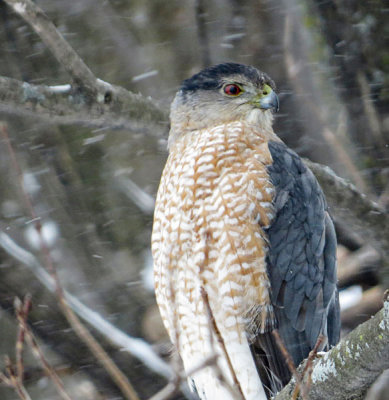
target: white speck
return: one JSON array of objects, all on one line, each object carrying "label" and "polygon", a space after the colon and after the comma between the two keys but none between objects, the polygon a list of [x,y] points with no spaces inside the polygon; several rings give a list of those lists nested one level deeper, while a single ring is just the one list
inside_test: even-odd
[{"label": "white speck", "polygon": [[249,207],[248,209],[251,214],[255,209],[256,207],[256,204],[254,203],[250,203]]},{"label": "white speck", "polygon": [[41,186],[36,178],[35,174],[28,172],[27,172],[23,174],[23,186],[26,191],[31,195],[33,195],[37,193],[41,188]]},{"label": "white speck", "polygon": [[147,72],[133,77],[132,80],[133,82],[137,82],[144,79],[150,78],[150,77],[158,75],[158,71],[157,70],[154,70]]},{"label": "white speck", "polygon": [[240,33],[238,33],[227,35],[224,36],[224,40],[228,41],[229,40],[235,40],[240,39],[246,36],[246,33],[242,32]]},{"label": "white speck", "polygon": [[99,79],[96,79],[98,83],[99,83],[107,87],[111,87],[113,86],[109,83],[103,80],[98,78]]},{"label": "white speck", "polygon": [[88,145],[99,142],[105,139],[105,134],[101,134],[88,138],[84,139],[83,144],[84,145]]},{"label": "white speck", "polygon": [[41,249],[41,240],[43,240],[46,246],[50,248],[54,245],[57,240],[59,236],[59,232],[57,224],[53,221],[48,221],[42,224],[41,231],[39,234],[34,225],[29,225],[26,229],[24,234],[26,239],[31,246],[36,249]]},{"label": "white speck", "polygon": [[59,85],[49,86],[50,91],[54,93],[66,93],[70,91],[71,89],[71,85],[69,84],[65,84],[63,85]]},{"label": "white speck", "polygon": [[357,285],[354,285],[346,289],[340,291],[339,296],[340,306],[342,310],[348,309],[356,304],[361,300],[362,296],[362,290],[361,286]]},{"label": "white speck", "polygon": [[20,3],[15,3],[13,6],[14,10],[18,13],[20,14],[24,14],[26,9],[26,4]]},{"label": "white speck", "polygon": [[384,318],[379,324],[380,329],[385,330],[387,328],[385,322]]}]

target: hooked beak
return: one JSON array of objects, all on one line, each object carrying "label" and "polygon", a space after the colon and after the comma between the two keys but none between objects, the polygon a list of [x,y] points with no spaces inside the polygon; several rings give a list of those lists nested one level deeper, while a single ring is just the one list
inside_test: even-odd
[{"label": "hooked beak", "polygon": [[263,97],[259,100],[259,108],[266,110],[269,109],[273,109],[275,113],[279,111],[279,101],[278,97],[274,91],[272,90],[269,94]]}]

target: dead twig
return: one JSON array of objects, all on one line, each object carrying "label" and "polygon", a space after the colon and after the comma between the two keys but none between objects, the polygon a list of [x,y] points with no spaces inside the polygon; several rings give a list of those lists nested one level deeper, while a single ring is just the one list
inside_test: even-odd
[{"label": "dead twig", "polygon": [[279,334],[278,330],[274,329],[272,333],[281,352],[286,362],[288,367],[296,382],[296,386],[292,396],[292,400],[296,400],[299,393],[301,393],[302,400],[307,400],[305,393],[303,389],[303,384],[300,376],[294,364],[293,360],[284,343],[280,335]]},{"label": "dead twig", "polygon": [[313,363],[313,362],[317,356],[317,353],[319,349],[323,343],[325,338],[324,335],[320,334],[313,349],[310,352],[304,368],[302,372],[302,378],[304,386],[305,394],[308,397],[312,381]]},{"label": "dead twig", "polygon": [[[312,383],[310,387],[309,400],[333,399],[346,400],[352,398],[364,398],[367,390],[383,371],[389,368],[389,333],[389,301],[385,300],[383,308],[372,318],[360,325],[323,356],[316,359],[313,363],[313,371],[311,375]],[[275,400],[290,400],[296,383],[293,379],[275,396]]]},{"label": "dead twig", "polygon": [[0,372],[0,382],[13,389],[17,394],[21,400],[31,400],[29,395],[24,386],[23,380],[24,370],[23,365],[18,365],[23,363],[22,356],[18,352],[23,348],[23,344],[20,343],[21,340],[24,341],[24,335],[20,335],[20,329],[19,331],[15,347],[16,357],[17,359],[16,364],[16,370],[13,366],[10,357],[6,355],[5,358],[5,369],[6,373]]},{"label": "dead twig", "polygon": [[66,392],[62,381],[46,359],[33,334],[27,323],[28,312],[31,306],[31,297],[27,294],[23,303],[17,297],[14,303],[16,315],[19,325],[19,329],[23,334],[26,338],[35,357],[41,364],[45,373],[48,377],[54,384],[58,392],[62,399],[67,400],[71,400],[71,398]]},{"label": "dead twig", "polygon": [[[122,331],[113,325],[96,312],[88,307],[64,289],[64,294],[68,304],[77,315],[91,326],[115,346],[126,351],[134,357],[141,361],[147,368],[159,375],[170,380],[173,374],[171,369],[168,364],[159,357],[148,343],[141,339],[132,337]],[[5,235],[4,229],[0,231],[0,247],[14,259],[28,267],[34,275],[48,291],[55,293],[55,284],[52,278],[33,254],[20,246],[6,234]]]}]

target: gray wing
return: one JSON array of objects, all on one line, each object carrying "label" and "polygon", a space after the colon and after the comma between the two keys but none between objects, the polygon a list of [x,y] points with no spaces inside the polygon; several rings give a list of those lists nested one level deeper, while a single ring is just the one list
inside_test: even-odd
[{"label": "gray wing", "polygon": [[[333,224],[328,214],[325,199],[317,180],[298,155],[281,143],[270,141],[268,145],[273,159],[273,164],[268,167],[268,173],[276,191],[274,205],[276,214],[271,226],[266,230],[269,242],[269,249],[267,257],[267,268],[271,283],[272,299],[279,333],[293,359],[296,366],[307,356],[316,343],[319,334],[323,334],[327,339],[327,345],[334,345],[339,341],[340,325],[338,295],[336,284],[336,237]],[[253,346],[254,353],[262,364],[267,364],[266,368],[276,380],[284,385],[290,380],[290,373],[271,333],[266,333],[258,336]],[[269,384],[273,389],[278,385]],[[266,356],[266,363],[262,362]]]}]

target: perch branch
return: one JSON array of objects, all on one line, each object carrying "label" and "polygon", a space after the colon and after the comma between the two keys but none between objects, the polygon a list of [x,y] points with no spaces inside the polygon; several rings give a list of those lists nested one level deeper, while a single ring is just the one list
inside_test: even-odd
[{"label": "perch branch", "polygon": [[[356,328],[336,346],[319,359],[313,363],[312,382],[309,396],[310,400],[317,400],[325,398],[331,398],[341,400],[352,399],[362,399],[369,387],[385,369],[389,368],[389,333],[389,299],[386,299],[383,308],[372,318]],[[296,383],[293,379],[275,398],[275,400],[290,400]]]},{"label": "perch branch", "polygon": [[141,132],[152,135],[159,136],[167,130],[167,112],[163,111],[151,100],[139,94],[135,94],[123,88],[106,83],[106,91],[102,99],[98,96],[92,97],[70,85],[51,86],[43,85],[36,85],[10,78],[0,76],[0,111],[9,114],[29,117],[66,125],[79,124],[96,128],[106,127],[115,129],[120,128],[127,129],[132,132]]}]

